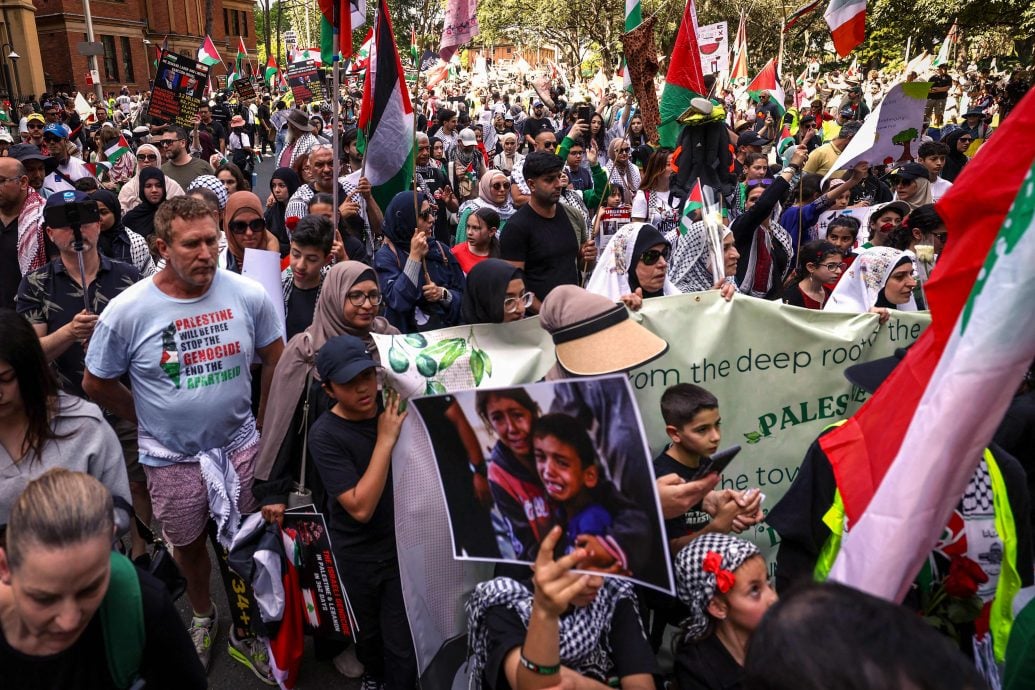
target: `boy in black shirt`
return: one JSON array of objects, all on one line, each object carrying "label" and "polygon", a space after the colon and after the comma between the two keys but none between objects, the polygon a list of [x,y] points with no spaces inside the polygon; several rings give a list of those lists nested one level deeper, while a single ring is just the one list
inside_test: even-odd
[{"label": "boy in black shirt", "polygon": [[[717,399],[708,391],[692,384],[678,384],[667,389],[661,399],[661,411],[671,443],[653,462],[656,477],[675,474],[685,481],[692,481],[702,459],[713,454],[718,450],[721,437],[721,421]],[[762,520],[761,495],[756,488],[740,493],[730,490],[710,492],[700,504],[692,507],[684,514],[665,520],[665,528],[671,551],[674,555],[692,539],[706,531],[727,533],[731,531],[741,532],[748,526]]]},{"label": "boy in black shirt", "polygon": [[301,218],[290,239],[290,265],[283,271],[281,280],[286,318],[287,340],[308,328],[312,323],[323,280],[330,262],[333,239],[333,231],[330,221],[320,216],[312,215]]},{"label": "boy in black shirt", "polygon": [[343,580],[358,624],[357,655],[366,670],[363,687],[374,684],[392,688],[414,688],[417,675],[415,653],[405,611],[396,551],[392,482],[390,470],[392,452],[406,414],[395,391],[386,391],[384,410],[379,410],[377,368],[361,339],[346,334],[328,340],[317,354],[316,365],[325,390],[337,403],[317,420],[310,431],[309,444],[312,459],[327,492],[326,514],[330,517],[329,530],[336,559],[346,576]]}]

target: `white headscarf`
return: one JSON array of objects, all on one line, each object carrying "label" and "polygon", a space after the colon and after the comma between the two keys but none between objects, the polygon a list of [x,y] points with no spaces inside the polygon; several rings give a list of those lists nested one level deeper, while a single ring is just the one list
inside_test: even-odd
[{"label": "white headscarf", "polygon": [[[655,227],[647,223],[637,222],[623,225],[609,241],[586,286],[587,291],[606,296],[618,302],[623,296],[633,292],[629,280],[629,271],[634,262],[634,255],[638,237],[642,229],[646,227],[656,232]],[[679,291],[666,275],[662,291],[664,295],[679,294]]]},{"label": "white headscarf", "polygon": [[[881,246],[871,248],[860,254],[852,264],[832,292],[823,309],[832,311],[862,313],[867,312],[876,305],[879,297],[895,267],[904,256],[915,263],[915,258],[911,252]],[[903,311],[917,311],[916,303],[912,295],[907,303],[898,305],[897,309]]]}]

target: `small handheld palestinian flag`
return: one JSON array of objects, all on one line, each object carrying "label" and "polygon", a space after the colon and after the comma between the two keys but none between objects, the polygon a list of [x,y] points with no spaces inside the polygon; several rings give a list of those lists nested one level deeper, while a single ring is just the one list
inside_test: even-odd
[{"label": "small handheld palestinian flag", "polygon": [[129,152],[130,148],[128,143],[124,136],[120,134],[119,139],[104,150],[107,161],[113,165],[124,155]]}]

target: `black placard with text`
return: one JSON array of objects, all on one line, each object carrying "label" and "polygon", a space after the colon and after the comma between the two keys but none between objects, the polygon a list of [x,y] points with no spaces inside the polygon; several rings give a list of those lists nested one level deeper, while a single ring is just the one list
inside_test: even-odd
[{"label": "black placard with text", "polygon": [[193,127],[198,107],[202,100],[209,75],[209,67],[189,57],[163,50],[158,66],[148,110],[148,115],[170,121],[184,127]]},{"label": "black placard with text", "polygon": [[310,59],[290,63],[287,72],[287,81],[292,90],[294,98],[296,104],[309,103],[318,103],[325,100],[324,88],[322,75],[314,60]]}]

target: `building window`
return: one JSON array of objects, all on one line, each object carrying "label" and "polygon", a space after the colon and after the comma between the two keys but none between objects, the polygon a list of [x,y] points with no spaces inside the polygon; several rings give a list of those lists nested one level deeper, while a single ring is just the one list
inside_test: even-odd
[{"label": "building window", "polygon": [[122,57],[122,67],[125,80],[129,82],[135,81],[133,65],[133,60],[129,37],[123,36],[120,38]]},{"label": "building window", "polygon": [[119,76],[116,52],[115,40],[113,36],[104,36],[100,36],[104,51],[103,61],[104,63],[104,75],[106,81],[119,81]]},{"label": "building window", "polygon": [[243,35],[246,39],[249,35],[248,29],[249,21],[248,13],[245,11],[241,11],[241,20]]},{"label": "building window", "polygon": [[224,34],[228,36],[230,35],[230,29],[229,10],[225,8],[223,9],[224,29]]},{"label": "building window", "polygon": [[239,36],[241,35],[240,22],[240,12],[233,9],[231,18],[232,22],[233,35]]}]

